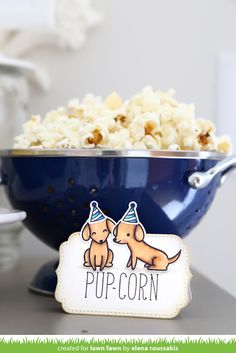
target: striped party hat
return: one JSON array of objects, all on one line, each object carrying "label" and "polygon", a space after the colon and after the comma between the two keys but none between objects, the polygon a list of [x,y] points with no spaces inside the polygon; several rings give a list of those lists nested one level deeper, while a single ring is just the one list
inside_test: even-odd
[{"label": "striped party hat", "polygon": [[92,223],[101,221],[105,219],[106,218],[102,212],[98,207],[98,203],[96,201],[92,201],[90,204],[90,209],[89,222]]},{"label": "striped party hat", "polygon": [[123,222],[128,223],[135,224],[139,223],[139,221],[138,216],[136,210],[137,205],[136,202],[130,202],[129,204],[129,208],[125,214],[124,215],[122,219]]}]

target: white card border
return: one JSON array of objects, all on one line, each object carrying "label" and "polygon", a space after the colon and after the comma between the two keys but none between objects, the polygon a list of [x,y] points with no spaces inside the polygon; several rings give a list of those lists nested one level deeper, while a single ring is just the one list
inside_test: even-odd
[{"label": "white card border", "polygon": [[[60,276],[60,261],[56,271],[58,281],[55,293],[55,299],[61,303],[63,309],[66,313],[73,314],[89,315],[112,316],[134,317],[160,319],[170,319],[178,316],[182,309],[188,305],[191,300],[190,282],[193,277],[189,267],[190,261],[190,254],[189,249],[184,242],[179,236],[171,234],[146,234],[145,238],[154,237],[174,238],[179,243],[181,251],[181,256],[185,256],[186,262],[188,264],[188,268],[186,265],[184,284],[185,283],[183,290],[184,295],[182,302],[175,306],[175,310],[170,314],[163,314],[159,315],[155,314],[134,313],[123,311],[116,312],[112,311],[108,311],[82,310],[73,310],[67,307],[66,302],[62,297],[61,291]],[[80,232],[77,232],[70,235],[67,241],[62,243],[59,250],[60,259],[63,258],[64,254],[63,248],[66,243],[71,243],[74,237],[80,236]]]}]

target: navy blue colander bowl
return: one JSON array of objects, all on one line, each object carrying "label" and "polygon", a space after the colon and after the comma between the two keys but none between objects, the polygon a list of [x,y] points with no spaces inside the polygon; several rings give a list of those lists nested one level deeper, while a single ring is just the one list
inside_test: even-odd
[{"label": "navy blue colander bowl", "polygon": [[[223,156],[215,153],[203,152],[129,151],[87,150],[11,150],[1,152],[1,182],[12,206],[17,209],[24,210],[27,214],[24,224],[35,236],[54,249],[58,249],[61,243],[67,240],[70,234],[80,230],[89,215],[89,205],[92,200],[96,200],[105,214],[117,221],[121,218],[131,201],[136,201],[140,221],[148,233],[163,233],[176,234],[181,237],[186,236],[198,223],[211,205],[221,178],[222,174],[217,174],[206,188],[200,189],[192,188],[188,181],[189,175],[197,171],[206,171],[215,166]],[[32,284],[32,288],[44,292],[53,292],[55,285],[55,264],[51,263],[39,272]]]}]

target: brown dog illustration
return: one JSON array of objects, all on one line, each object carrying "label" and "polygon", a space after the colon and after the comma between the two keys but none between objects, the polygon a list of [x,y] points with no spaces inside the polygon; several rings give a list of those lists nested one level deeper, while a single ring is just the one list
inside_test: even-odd
[{"label": "brown dog illustration", "polygon": [[113,267],[113,253],[111,249],[109,249],[107,239],[109,235],[112,231],[116,223],[111,219],[105,216],[99,208],[97,202],[93,201],[90,205],[90,213],[88,221],[86,222],[81,231],[82,237],[85,241],[91,240],[90,248],[85,251],[84,256],[84,267],[92,267],[93,271],[98,267],[102,271],[106,267]]},{"label": "brown dog illustration", "polygon": [[168,259],[168,255],[164,251],[155,248],[149,245],[144,241],[145,234],[145,229],[139,221],[136,211],[137,206],[135,202],[130,202],[128,210],[123,217],[117,224],[113,230],[114,242],[121,244],[127,244],[131,254],[126,267],[130,267],[134,270],[136,268],[137,260],[139,260],[145,263],[145,267],[149,270],[167,271],[168,265],[177,261],[181,254],[181,250],[174,256]]}]

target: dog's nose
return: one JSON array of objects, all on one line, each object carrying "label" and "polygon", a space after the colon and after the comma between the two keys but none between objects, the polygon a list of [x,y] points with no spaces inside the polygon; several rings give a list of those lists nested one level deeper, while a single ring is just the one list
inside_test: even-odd
[{"label": "dog's nose", "polygon": [[103,240],[100,240],[99,243],[103,243]]}]

